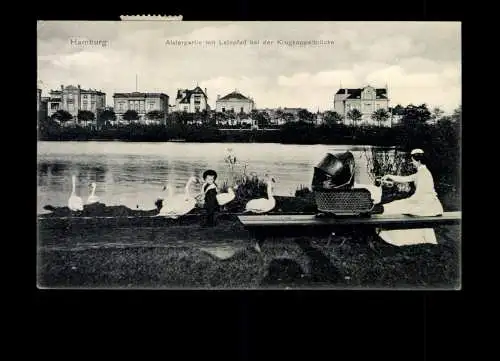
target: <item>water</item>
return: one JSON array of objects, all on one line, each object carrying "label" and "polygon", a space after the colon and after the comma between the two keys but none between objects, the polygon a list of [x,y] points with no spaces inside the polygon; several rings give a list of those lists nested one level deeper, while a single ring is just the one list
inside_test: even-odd
[{"label": "water", "polygon": [[66,206],[72,189],[71,176],[77,175],[76,194],[86,200],[90,193],[90,182],[97,182],[96,194],[106,205],[123,205],[136,209],[153,209],[155,200],[163,193],[162,188],[167,182],[174,187],[176,193],[183,192],[186,182],[191,175],[201,176],[204,170],[211,168],[218,172],[217,184],[221,185],[230,175],[228,164],[224,160],[230,148],[237,161],[234,173],[243,173],[246,163],[246,172],[263,176],[267,173],[273,175],[276,181],[275,188],[275,195],[290,196],[295,194],[296,189],[302,185],[310,187],[313,175],[313,168],[327,152],[338,153],[349,150],[353,152],[356,162],[356,182],[372,184],[373,180],[367,169],[367,165],[370,147],[349,146],[264,144],[260,143],[191,143],[177,142],[156,143],[90,142],[38,142],[38,171],[37,175],[38,203],[38,213],[44,213],[43,205]]}]

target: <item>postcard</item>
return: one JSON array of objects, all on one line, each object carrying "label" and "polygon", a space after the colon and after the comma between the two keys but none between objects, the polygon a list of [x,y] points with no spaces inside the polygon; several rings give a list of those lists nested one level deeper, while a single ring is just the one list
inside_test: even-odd
[{"label": "postcard", "polygon": [[461,24],[457,22],[197,22],[178,19],[151,19],[146,18],[110,22],[72,21],[38,21],[37,26],[37,208],[38,238],[37,287],[44,289],[311,289],[424,290],[461,288]]}]

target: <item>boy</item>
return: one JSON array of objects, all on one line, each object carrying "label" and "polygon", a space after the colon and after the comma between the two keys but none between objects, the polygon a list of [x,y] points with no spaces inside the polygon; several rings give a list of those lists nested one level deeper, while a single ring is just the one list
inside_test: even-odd
[{"label": "boy", "polygon": [[218,191],[215,182],[217,178],[217,173],[213,170],[209,169],[203,173],[204,184],[202,186],[202,193],[204,200],[204,206],[206,213],[205,226],[211,227],[215,226],[215,213],[219,210],[219,205],[216,196]]}]

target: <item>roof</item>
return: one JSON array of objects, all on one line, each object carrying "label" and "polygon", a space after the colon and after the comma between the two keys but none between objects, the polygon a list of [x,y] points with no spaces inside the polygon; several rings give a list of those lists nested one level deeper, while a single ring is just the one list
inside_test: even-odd
[{"label": "roof", "polygon": [[179,103],[184,104],[189,104],[192,95],[197,94],[203,95],[206,99],[208,97],[207,96],[202,89],[198,86],[197,87],[191,90],[187,89],[178,89],[176,99],[177,100],[181,99]]},{"label": "roof", "polygon": [[[364,88],[342,88],[338,90],[336,94],[345,94],[346,89],[347,91],[348,97],[345,99],[359,99]],[[387,99],[387,89],[383,88],[376,88],[376,97],[379,99]]]},{"label": "roof", "polygon": [[80,92],[82,94],[92,94],[101,95],[105,95],[105,93],[103,93],[103,92],[91,89],[81,89]]},{"label": "roof", "polygon": [[[80,93],[83,94],[89,94],[106,95],[105,93],[94,89],[84,89],[78,88],[74,86],[70,85],[69,85],[64,88],[66,90],[76,90],[80,89]],[[53,94],[61,94],[64,92],[61,90],[50,90],[50,93]]]},{"label": "roof", "polygon": [[136,92],[133,92],[129,93],[115,93],[113,94],[113,98],[134,98],[141,97],[146,98],[151,97],[149,98],[166,97],[168,98],[168,95],[163,93],[150,93]]},{"label": "roof", "polygon": [[235,99],[253,101],[247,97],[236,91],[234,91],[220,98],[216,101]]}]

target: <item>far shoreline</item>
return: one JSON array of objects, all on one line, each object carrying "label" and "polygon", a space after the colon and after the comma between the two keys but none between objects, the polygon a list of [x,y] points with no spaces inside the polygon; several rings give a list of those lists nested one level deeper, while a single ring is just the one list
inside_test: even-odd
[{"label": "far shoreline", "polygon": [[59,140],[53,139],[49,140],[41,139],[37,139],[38,143],[44,142],[49,143],[81,142],[92,142],[101,143],[106,142],[111,143],[115,142],[126,143],[170,143],[193,144],[263,144],[284,145],[288,145],[292,146],[296,145],[303,146],[307,145],[318,146],[328,146],[351,147],[352,150],[370,148],[387,149],[395,149],[398,147],[394,145],[374,145],[368,144],[360,145],[362,144],[339,143],[331,144],[333,143],[292,143],[270,142],[249,142],[221,141],[201,142],[193,141],[153,140],[135,140],[113,139],[69,139]]}]

